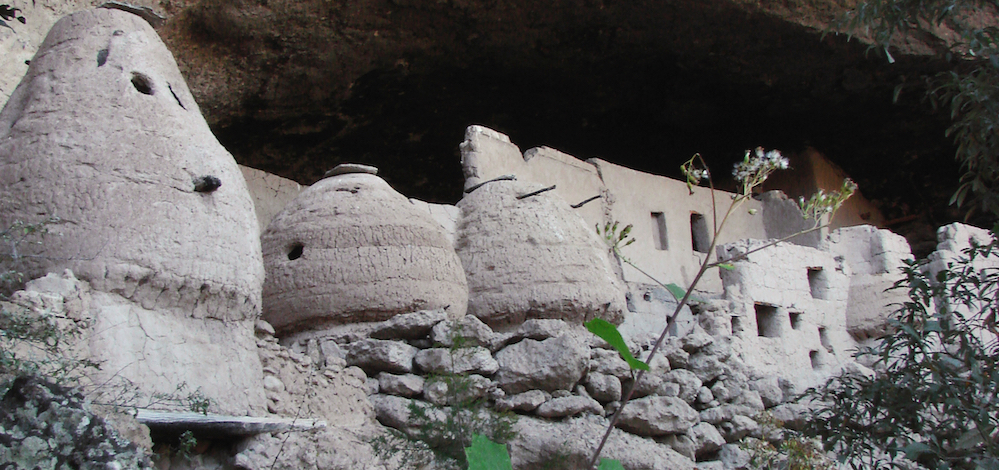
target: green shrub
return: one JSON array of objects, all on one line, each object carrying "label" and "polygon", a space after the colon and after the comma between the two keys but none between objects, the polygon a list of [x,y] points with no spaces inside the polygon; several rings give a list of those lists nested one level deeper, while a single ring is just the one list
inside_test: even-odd
[{"label": "green shrub", "polygon": [[908,298],[891,317],[889,333],[875,346],[858,351],[857,360],[873,362],[876,373],[872,376],[858,373],[847,374],[830,379],[824,388],[810,390],[805,397],[820,404],[806,431],[822,439],[827,448],[835,450],[854,469],[885,468],[911,461],[931,469],[990,469],[999,468],[999,333],[996,324],[996,313],[999,308],[999,268],[986,266],[999,266],[999,241],[994,240],[987,245],[971,247],[960,260],[930,279],[925,261],[911,264],[904,268],[905,278],[895,286],[908,291]]}]

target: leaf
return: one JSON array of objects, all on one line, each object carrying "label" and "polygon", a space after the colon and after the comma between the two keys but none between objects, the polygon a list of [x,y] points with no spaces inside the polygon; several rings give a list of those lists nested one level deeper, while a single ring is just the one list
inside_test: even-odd
[{"label": "leaf", "polygon": [[485,436],[480,434],[473,434],[471,445],[465,449],[466,458],[469,464],[468,470],[512,470],[512,465],[509,454],[505,445],[493,442]]},{"label": "leaf", "polygon": [[642,361],[635,358],[629,350],[616,326],[611,323],[599,318],[596,318],[585,323],[586,328],[591,332],[604,340],[618,351],[621,356],[629,365],[632,369],[649,370],[649,366]]},{"label": "leaf", "polygon": [[681,299],[686,295],[686,291],[684,289],[673,283],[671,283],[666,285],[666,287],[669,291],[675,298],[675,299],[679,301]]},{"label": "leaf", "polygon": [[912,442],[903,449],[906,455],[906,458],[914,461],[918,459],[920,455],[927,453],[932,453],[933,449],[929,446],[923,443],[919,442]]},{"label": "leaf", "polygon": [[735,269],[735,265],[728,263],[723,263],[718,265],[718,267],[727,270],[731,271]]},{"label": "leaf", "polygon": [[606,458],[601,458],[600,464],[597,470],[624,470],[624,468],[620,461]]}]

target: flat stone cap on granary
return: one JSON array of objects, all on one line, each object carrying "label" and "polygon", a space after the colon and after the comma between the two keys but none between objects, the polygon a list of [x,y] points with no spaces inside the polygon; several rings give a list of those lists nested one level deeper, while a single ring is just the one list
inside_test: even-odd
[{"label": "flat stone cap on granary", "polygon": [[397,314],[445,307],[451,317],[465,315],[467,300],[467,286],[460,262],[441,225],[378,177],[368,172],[335,175],[321,180],[304,191],[275,217],[261,236],[267,278],[264,287],[264,318],[283,334],[319,329],[323,326],[385,320]]},{"label": "flat stone cap on granary", "polygon": [[263,272],[254,206],[233,157],[214,138],[168,49],[145,20],[122,10],[97,9],[66,16],[53,26],[0,115],[0,230],[17,220],[35,224],[54,216],[61,220],[50,226],[41,246],[23,244],[27,274],[33,277],[69,268],[99,291],[118,293],[151,309],[178,311],[180,315],[235,320],[259,316]]},{"label": "flat stone cap on granary", "polygon": [[456,248],[465,270],[469,286],[469,312],[494,327],[515,326],[528,319],[552,318],[579,323],[598,317],[616,323],[622,322],[626,304],[624,289],[611,267],[607,248],[568,203],[551,191],[520,199],[517,197],[543,189],[542,185],[515,181],[495,181],[484,185],[467,195],[458,203],[462,216],[459,223]]}]

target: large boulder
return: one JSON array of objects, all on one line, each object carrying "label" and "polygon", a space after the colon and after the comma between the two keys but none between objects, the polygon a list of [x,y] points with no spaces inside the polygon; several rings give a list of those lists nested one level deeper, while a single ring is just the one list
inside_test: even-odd
[{"label": "large boulder", "polygon": [[69,15],[55,24],[33,60],[27,73],[0,114],[0,228],[8,228],[15,220],[36,224],[58,216],[42,246],[19,246],[27,275],[34,277],[68,268],[98,290],[119,294],[149,309],[170,309],[180,315],[228,320],[255,318],[259,313],[263,272],[254,207],[242,175],[231,155],[218,143],[201,114],[173,58],[150,25],[141,17],[118,10],[98,9]]},{"label": "large boulder", "polygon": [[279,334],[318,329],[330,325],[387,320],[395,315],[423,310],[444,308],[453,319],[466,313],[467,286],[460,262],[441,225],[374,174],[359,172],[332,175],[309,187],[273,219],[261,237],[267,274],[264,290],[264,318],[276,328]]},{"label": "large boulder", "polygon": [[473,314],[491,326],[517,325],[532,318],[551,318],[580,323],[597,317],[616,323],[621,323],[626,306],[623,286],[612,270],[607,248],[565,201],[550,191],[524,197],[541,189],[541,185],[511,181],[496,181],[482,186],[467,195],[457,204],[463,214],[459,223],[456,249],[466,272],[469,289],[468,313]]}]

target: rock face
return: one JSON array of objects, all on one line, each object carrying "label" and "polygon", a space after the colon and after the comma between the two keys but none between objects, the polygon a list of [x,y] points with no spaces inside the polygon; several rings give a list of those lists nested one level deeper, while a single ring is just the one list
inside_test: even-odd
[{"label": "rock face", "polygon": [[418,209],[379,177],[366,173],[338,174],[324,179],[307,189],[274,218],[261,237],[268,276],[264,289],[264,316],[280,333],[318,328],[325,324],[339,324],[387,320],[392,316],[424,309],[446,308],[449,315],[457,317],[466,313],[467,287],[461,265],[441,226],[428,214]]},{"label": "rock face", "polygon": [[[41,251],[36,247],[23,246],[27,274],[34,277],[68,267],[98,290],[119,294],[149,309],[171,309],[182,315],[230,320],[250,319],[259,314],[263,274],[254,208],[241,174],[230,154],[218,143],[205,122],[172,57],[153,29],[140,17],[116,10],[102,9],[77,13],[60,20],[51,30],[22,81],[0,114],[0,226],[7,227],[16,220],[34,223],[58,216]],[[209,176],[222,185],[196,192],[196,181]]]},{"label": "rock face", "polygon": [[623,288],[611,268],[606,249],[564,200],[547,192],[528,197],[521,197],[541,189],[541,185],[527,184],[514,181],[498,181],[485,184],[464,197],[458,204],[463,216],[459,223],[456,247],[468,279],[469,293],[468,311],[491,326],[518,325],[531,318],[552,318],[581,323],[596,317],[616,323],[622,322],[625,305]]}]

